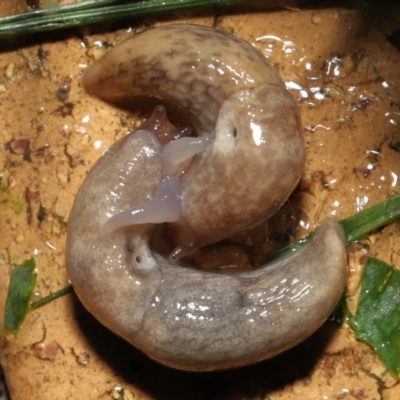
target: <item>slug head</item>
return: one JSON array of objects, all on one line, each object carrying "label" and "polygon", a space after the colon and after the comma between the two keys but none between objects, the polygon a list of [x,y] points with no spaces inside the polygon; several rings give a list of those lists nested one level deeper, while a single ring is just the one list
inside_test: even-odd
[{"label": "slug head", "polygon": [[191,253],[200,247],[229,237],[250,228],[272,216],[285,202],[297,184],[302,174],[305,158],[305,148],[301,130],[298,106],[292,96],[282,85],[266,84],[255,88],[237,91],[227,98],[221,107],[218,117],[214,142],[187,171],[182,179],[182,216],[178,221],[168,225],[168,231],[174,237],[176,246],[173,252],[175,260]]}]

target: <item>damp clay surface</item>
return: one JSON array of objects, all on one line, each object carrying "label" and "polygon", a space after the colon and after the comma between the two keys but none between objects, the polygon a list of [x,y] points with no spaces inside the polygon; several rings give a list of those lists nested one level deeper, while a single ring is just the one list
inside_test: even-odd
[{"label": "damp clay surface", "polygon": [[[400,156],[400,52],[387,41],[384,33],[356,11],[340,9],[289,11],[194,17],[180,21],[212,26],[235,34],[257,47],[277,69],[300,104],[306,149],[306,166],[298,188],[279,212],[268,224],[196,253],[187,261],[205,269],[217,269],[220,260],[241,269],[252,269],[267,252],[309,232],[327,215],[344,218],[399,192]],[[115,32],[90,34],[86,31],[62,36],[51,42],[33,43],[0,53],[0,173],[2,177],[0,195],[0,310],[3,311],[12,265],[35,256],[38,277],[34,297],[38,299],[67,285],[65,262],[66,224],[75,195],[92,165],[111,144],[138,126],[145,113],[115,108],[87,94],[80,85],[82,72],[112,46],[155,22],[147,20],[145,24],[123,26]],[[152,361],[111,333],[90,316],[73,294],[68,294],[29,314],[16,338],[1,337],[0,358],[12,399],[175,399],[223,400],[256,399],[396,399],[400,397],[400,387],[369,348],[355,340],[351,328],[329,321],[308,340],[284,354],[256,365],[218,373],[196,374],[172,370]],[[346,292],[354,312],[357,296],[357,285],[366,254],[373,255],[400,268],[399,229],[394,224],[348,248],[349,270]]]}]

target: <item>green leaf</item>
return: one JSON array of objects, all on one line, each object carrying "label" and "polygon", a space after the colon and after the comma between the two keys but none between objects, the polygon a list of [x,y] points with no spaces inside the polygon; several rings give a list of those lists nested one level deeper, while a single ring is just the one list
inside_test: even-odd
[{"label": "green leaf", "polygon": [[348,321],[355,331],[356,338],[370,345],[387,367],[388,371],[398,378],[400,373],[400,271],[396,270],[382,261],[369,257],[366,262],[361,279],[361,291],[355,316],[350,316]]},{"label": "green leaf", "polygon": [[30,299],[36,283],[37,274],[34,271],[36,263],[32,257],[31,259],[26,260],[21,264],[15,265],[12,271],[9,285],[3,320],[3,330],[5,334],[9,334],[16,336],[27,313],[34,310],[55,299],[73,291],[71,284],[34,302],[29,305]]},{"label": "green leaf", "polygon": [[[394,221],[400,218],[400,195],[395,195],[388,199],[345,219],[339,221],[344,230],[345,240],[347,244],[363,238],[369,233]],[[298,250],[301,246],[309,241],[312,238],[313,234],[312,232],[298,240],[294,241],[287,246],[268,255],[265,261],[269,262],[278,259]]]},{"label": "green leaf", "polygon": [[16,335],[24,319],[28,309],[29,301],[35,285],[37,276],[34,272],[35,266],[35,261],[32,257],[31,259],[26,260],[21,264],[16,265],[13,269],[11,275],[6,302],[3,320],[3,329],[6,334]]}]

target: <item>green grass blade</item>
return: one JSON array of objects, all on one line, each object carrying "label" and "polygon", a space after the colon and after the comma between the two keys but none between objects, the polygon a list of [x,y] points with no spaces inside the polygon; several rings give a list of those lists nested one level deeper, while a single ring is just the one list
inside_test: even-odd
[{"label": "green grass blade", "polygon": [[[387,200],[377,204],[354,215],[343,220],[339,221],[344,230],[345,238],[347,244],[360,239],[364,237],[371,232],[400,218],[400,195],[395,195]],[[312,236],[312,232],[302,238],[293,242],[287,246],[270,254],[265,261],[269,262],[285,256],[295,251],[310,240]]]},{"label": "green grass blade", "polygon": [[345,232],[347,243],[360,239],[368,233],[385,225],[399,218],[400,218],[400,196],[396,195],[376,205],[362,211],[352,216],[341,221],[340,222]]},{"label": "green grass blade", "polygon": [[5,38],[13,36],[24,35],[32,33],[62,29],[101,22],[130,18],[134,18],[198,8],[205,7],[213,7],[230,6],[240,4],[247,4],[260,2],[263,0],[154,0],[130,1],[102,0],[96,1],[91,0],[73,4],[56,7],[46,10],[38,10],[4,17],[0,18],[0,38]]},{"label": "green grass blade", "polygon": [[31,303],[29,311],[34,310],[53,300],[58,298],[66,294],[73,292],[73,290],[72,285],[69,285],[65,287],[44,297],[41,299]]}]

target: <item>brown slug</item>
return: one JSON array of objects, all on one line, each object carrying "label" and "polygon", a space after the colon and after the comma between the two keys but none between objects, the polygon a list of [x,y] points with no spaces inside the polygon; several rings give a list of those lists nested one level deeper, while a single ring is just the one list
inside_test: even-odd
[{"label": "brown slug", "polygon": [[[346,260],[342,228],[333,217],[323,221],[311,241],[289,256],[250,272],[224,275],[181,267],[176,260],[204,246],[250,228],[273,215],[287,199],[295,187],[302,173],[305,155],[298,106],[277,73],[258,50],[235,36],[206,27],[180,24],[153,28],[133,36],[107,53],[84,74],[83,85],[92,94],[114,104],[127,106],[138,99],[146,98],[160,105],[140,128],[117,141],[93,166],[77,195],[69,217],[66,258],[69,276],[77,294],[87,309],[106,326],[157,361],[178,369],[204,371],[242,366],[268,358],[294,346],[318,329],[330,314],[342,294],[346,278]],[[159,223],[166,223],[166,230],[175,243],[170,258],[163,257],[151,244],[153,226]],[[168,120],[164,106],[185,116],[198,137],[187,137],[188,130],[175,128]]]}]

